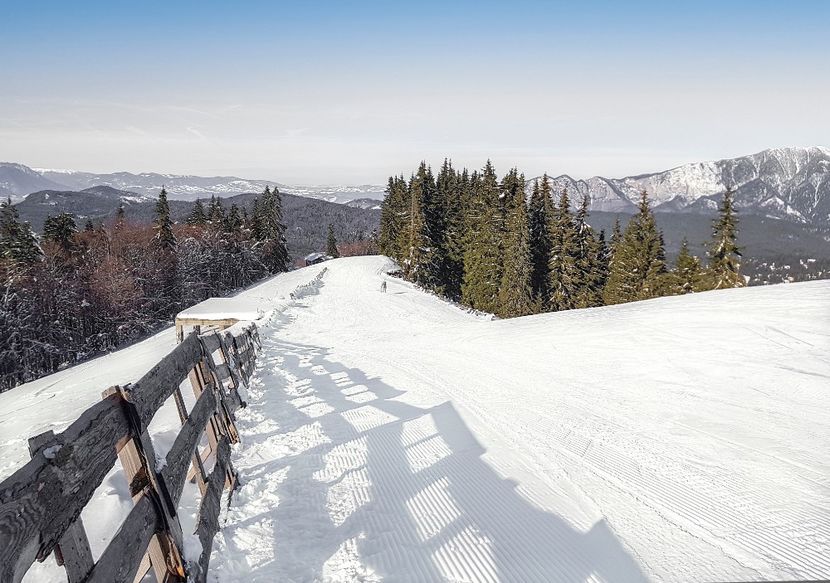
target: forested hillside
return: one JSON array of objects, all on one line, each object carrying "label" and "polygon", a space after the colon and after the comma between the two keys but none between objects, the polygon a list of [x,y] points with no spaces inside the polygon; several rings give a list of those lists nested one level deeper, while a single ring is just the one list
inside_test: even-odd
[{"label": "forested hillside", "polygon": [[[378,209],[344,205],[306,197],[280,193],[282,198],[288,248],[292,259],[300,258],[311,252],[325,249],[328,225],[332,224],[339,241],[348,242],[369,239],[378,226],[380,213]],[[42,232],[43,224],[47,217],[66,212],[72,214],[79,226],[90,219],[96,224],[113,219],[119,207],[123,207],[127,219],[138,224],[148,224],[154,220],[155,198],[105,186],[97,186],[81,191],[63,191],[49,190],[32,193],[15,205],[22,221],[28,221],[36,232]],[[236,204],[240,213],[244,211],[250,213],[257,194],[241,194],[219,199],[224,208],[230,209]],[[171,216],[174,222],[183,223],[191,212],[194,202],[169,199]],[[209,204],[209,198],[201,198],[202,204]]]},{"label": "forested hillside", "polygon": [[547,176],[533,182],[531,198],[527,201],[525,177],[513,168],[500,181],[489,160],[481,171],[456,171],[446,159],[437,177],[423,161],[409,181],[391,176],[382,209],[380,240],[381,251],[399,260],[405,277],[423,287],[476,309],[509,317],[605,305],[706,290],[744,286],[746,281],[740,272],[741,251],[737,243],[737,219],[730,188],[725,193],[713,224],[705,262],[691,253],[687,241],[682,241],[674,266],[667,263],[664,235],[657,225],[647,191],[642,191],[637,212],[624,226],[617,217],[609,233],[591,227],[588,196],[581,197],[575,212],[567,187],[555,194]]},{"label": "forested hillside", "polygon": [[181,309],[209,297],[223,295],[290,268],[280,192],[268,189],[252,203],[250,212],[235,205],[225,208],[217,198],[210,205],[192,204],[186,223],[174,224],[170,201],[163,190],[154,204],[152,222],[131,219],[121,206],[112,219],[78,225],[71,214],[63,213],[46,218],[40,239],[20,219],[16,207],[6,202],[0,205],[0,274],[3,294],[0,298],[0,391],[137,339],[166,324]]}]

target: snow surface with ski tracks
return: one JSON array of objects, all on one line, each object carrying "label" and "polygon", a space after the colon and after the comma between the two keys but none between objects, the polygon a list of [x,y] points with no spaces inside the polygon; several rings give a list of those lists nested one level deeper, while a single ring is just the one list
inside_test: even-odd
[{"label": "snow surface with ski tracks", "polygon": [[[210,580],[219,581],[680,581],[830,578],[830,319],[830,281],[719,291],[617,306],[502,320],[471,314],[386,274],[394,265],[382,256],[335,260],[276,277],[239,295],[272,310],[259,324],[263,345],[245,409],[237,414],[242,443],[234,447],[233,462],[242,479],[214,543]],[[0,395],[0,478],[26,462],[26,437],[49,428],[59,432],[110,385],[136,379],[173,345],[172,329],[142,343]],[[123,478],[114,471],[99,489],[84,517],[95,556],[99,554],[131,504]],[[163,444],[175,435],[175,408],[165,406],[153,423],[154,438]],[[31,570],[30,580],[60,580],[61,572],[46,563]],[[198,493],[184,500],[183,516],[196,511]],[[290,300],[292,290],[311,281],[326,266],[324,276]]]}]

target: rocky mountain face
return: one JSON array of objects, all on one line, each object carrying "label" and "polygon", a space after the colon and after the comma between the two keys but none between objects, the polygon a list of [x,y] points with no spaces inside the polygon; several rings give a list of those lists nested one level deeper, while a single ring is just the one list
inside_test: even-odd
[{"label": "rocky mountain face", "polygon": [[578,180],[566,175],[551,179],[557,191],[567,187],[575,202],[585,196],[589,196],[592,210],[615,212],[632,212],[642,190],[646,190],[658,211],[675,212],[709,213],[715,210],[727,186],[734,187],[736,207],[744,214],[754,214],[774,218],[784,218],[806,223],[830,225],[830,149],[820,147],[771,149],[738,158],[688,164],[662,172],[615,179],[596,176],[585,180]]}]

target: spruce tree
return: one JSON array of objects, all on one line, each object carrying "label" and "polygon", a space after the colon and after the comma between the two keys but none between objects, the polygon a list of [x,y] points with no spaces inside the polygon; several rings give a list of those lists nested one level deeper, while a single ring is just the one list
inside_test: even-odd
[{"label": "spruce tree", "polygon": [[196,200],[196,201],[190,214],[187,219],[187,224],[194,226],[204,226],[207,221],[204,206],[201,200]]},{"label": "spruce tree", "polygon": [[579,268],[577,264],[578,248],[577,235],[573,215],[570,209],[570,200],[567,189],[563,189],[560,198],[559,203],[554,210],[554,218],[550,225],[551,231],[551,249],[549,263],[549,283],[550,287],[549,308],[553,311],[565,310],[575,307],[577,296],[581,283],[581,278]]},{"label": "spruce tree", "polygon": [[379,242],[380,252],[401,262],[402,258],[399,244],[402,231],[407,227],[403,223],[405,213],[403,208],[407,203],[407,187],[401,178],[396,176],[389,178],[385,197],[381,205],[381,212]]},{"label": "spruce tree", "polygon": [[444,293],[445,248],[443,239],[444,235],[445,213],[443,202],[438,195],[434,178],[431,169],[423,161],[409,183],[410,207],[409,242],[408,255],[404,263],[404,273],[407,278],[428,290]]},{"label": "spruce tree", "polygon": [[499,292],[499,309],[498,314],[502,317],[514,317],[528,315],[537,311],[537,303],[534,298],[532,282],[533,268],[527,210],[525,200],[525,180],[523,175],[518,175],[514,184],[509,185],[508,190],[512,190],[512,201],[505,206],[510,210],[505,227],[505,234],[502,277]]},{"label": "spruce tree", "polygon": [[708,262],[705,279],[705,288],[710,289],[718,289],[740,287],[745,286],[745,280],[740,274],[740,268],[741,248],[737,245],[738,221],[733,200],[734,191],[728,186],[721,203],[718,216],[713,222],[712,239],[708,247]]},{"label": "spruce tree", "polygon": [[73,239],[77,231],[77,226],[73,217],[70,213],[62,213],[56,216],[48,216],[44,222],[43,231],[43,239],[47,241],[51,241],[59,245],[66,252],[71,251],[74,243]]},{"label": "spruce tree", "polygon": [[20,222],[18,212],[10,198],[0,204],[0,258],[8,260],[17,265],[24,266],[33,264],[42,256],[34,235],[28,223]]},{"label": "spruce tree", "polygon": [[701,290],[702,277],[703,272],[699,258],[691,254],[688,247],[688,241],[684,239],[681,245],[680,251],[675,263],[675,268],[671,274],[672,294],[686,294]]},{"label": "spruce tree", "polygon": [[471,180],[471,202],[468,219],[468,228],[465,240],[464,267],[464,278],[462,286],[462,302],[478,310],[495,313],[499,308],[499,290],[501,282],[502,259],[500,253],[501,222],[499,192],[499,185],[495,171],[489,159],[481,174],[474,174]]},{"label": "spruce tree", "polygon": [[[207,210],[207,218],[208,222],[214,229],[222,229],[225,213],[221,199],[212,194]],[[265,190],[268,190],[267,186]]]},{"label": "spruce tree", "polygon": [[276,185],[271,191],[267,186],[261,199],[257,204],[256,227],[263,242],[263,262],[270,273],[287,272],[290,266],[290,257],[288,252],[285,233],[286,227],[283,222],[282,197]]},{"label": "spruce tree", "polygon": [[575,251],[578,280],[574,301],[574,307],[579,308],[593,307],[602,305],[602,291],[603,283],[602,268],[600,264],[602,251],[600,243],[597,239],[592,228],[587,224],[589,200],[587,196],[583,196],[581,204],[574,218],[576,237]]},{"label": "spruce tree", "polygon": [[327,244],[327,249],[326,254],[333,258],[338,258],[340,255],[337,246],[337,241],[334,230],[333,224],[329,223],[328,227]]},{"label": "spruce tree", "polygon": [[436,188],[437,196],[441,203],[443,236],[441,240],[443,248],[442,258],[443,262],[441,280],[444,294],[452,300],[460,299],[463,276],[464,234],[464,213],[461,177],[454,169],[451,162],[445,159],[436,181]]},{"label": "spruce tree", "polygon": [[548,176],[544,174],[540,185],[538,178],[534,183],[529,205],[528,217],[530,236],[530,245],[532,260],[532,288],[540,309],[545,305],[549,296],[549,264],[550,258],[552,209],[551,188]]},{"label": "spruce tree", "polygon": [[159,249],[170,252],[174,252],[176,247],[176,239],[172,229],[173,223],[170,214],[170,210],[166,191],[163,187],[157,201],[155,210],[156,218],[155,216],[156,244]]},{"label": "spruce tree", "polygon": [[666,277],[665,253],[662,235],[656,226],[654,216],[650,208],[647,193],[643,190],[638,208],[638,213],[630,220],[620,241],[616,244],[613,254],[608,281],[605,287],[604,300],[606,304],[614,304],[656,297],[665,293]]},{"label": "spruce tree", "polygon": [[91,218],[88,218],[84,226],[84,231],[88,233],[94,232],[95,228],[93,222]]},{"label": "spruce tree", "polygon": [[241,234],[242,224],[242,217],[238,206],[234,202],[230,208],[223,221],[223,225],[225,232],[232,234],[239,235]]}]

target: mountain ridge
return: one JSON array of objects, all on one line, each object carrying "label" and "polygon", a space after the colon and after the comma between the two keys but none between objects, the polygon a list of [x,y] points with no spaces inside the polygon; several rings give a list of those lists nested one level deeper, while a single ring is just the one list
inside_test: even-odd
[{"label": "mountain ridge", "polygon": [[[667,170],[612,178],[597,175],[582,180],[563,173],[550,179],[555,190],[568,189],[575,204],[585,195],[589,198],[591,211],[630,212],[634,210],[641,191],[646,189],[657,212],[710,214],[715,211],[728,184],[735,188],[735,204],[741,213],[830,227],[830,149],[826,146],[772,148],[744,156],[683,164]],[[79,171],[29,167],[18,163],[0,163],[0,196],[20,200],[28,194],[42,190],[79,191],[95,186],[103,185],[145,196],[155,197],[162,187],[166,188],[171,199],[191,201],[212,196],[226,196],[262,191],[267,186],[277,186],[281,192],[330,202],[369,206],[367,199],[383,199],[384,186],[378,185],[292,186],[273,181],[245,179],[233,176],[204,177],[192,175],[120,172],[101,174]],[[532,178],[528,183],[528,192],[532,187]]]}]

